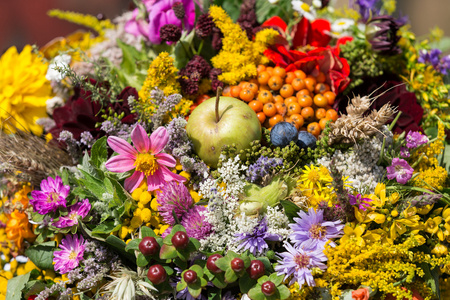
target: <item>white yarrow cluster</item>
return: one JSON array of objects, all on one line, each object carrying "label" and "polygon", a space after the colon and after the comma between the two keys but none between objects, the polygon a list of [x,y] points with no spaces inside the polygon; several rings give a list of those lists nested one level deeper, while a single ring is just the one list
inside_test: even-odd
[{"label": "white yarrow cluster", "polygon": [[268,232],[272,234],[276,234],[282,237],[282,241],[287,240],[288,237],[292,232],[288,225],[289,224],[289,220],[285,213],[284,214],[284,210],[276,206],[272,207],[267,207],[266,218],[268,226]]},{"label": "white yarrow cluster", "polygon": [[377,184],[382,178],[386,168],[376,165],[379,159],[383,141],[386,137],[385,148],[392,143],[392,134],[385,125],[382,133],[379,133],[370,139],[365,139],[361,145],[355,145],[354,150],[343,153],[339,149],[331,156],[325,156],[318,159],[318,163],[323,165],[329,169],[332,160],[333,158],[336,167],[341,172],[343,176],[347,176],[351,186],[359,193],[372,193],[374,190]]}]

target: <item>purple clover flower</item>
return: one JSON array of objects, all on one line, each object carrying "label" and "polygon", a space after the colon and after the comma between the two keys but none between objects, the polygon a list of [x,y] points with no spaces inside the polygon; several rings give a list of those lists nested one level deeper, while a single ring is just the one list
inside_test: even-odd
[{"label": "purple clover flower", "polygon": [[348,194],[349,198],[349,203],[352,205],[358,205],[358,208],[366,211],[368,207],[369,208],[371,207],[369,203],[370,202],[374,201],[373,200],[369,198],[362,198],[362,195],[360,194],[355,195],[357,196],[350,194]]},{"label": "purple clover flower", "polygon": [[279,166],[283,165],[283,159],[279,158],[270,158],[263,156],[262,156],[258,158],[258,159],[255,164],[250,165],[247,171],[247,180],[248,180],[254,183],[261,179],[265,176],[269,174],[275,168]]},{"label": "purple clover flower", "polygon": [[387,178],[391,180],[395,178],[398,183],[405,184],[410,180],[413,174],[414,170],[408,163],[408,162],[403,159],[397,158],[393,158],[391,166],[387,167]]},{"label": "purple clover flower", "polygon": [[409,131],[406,137],[406,146],[410,149],[416,148],[423,144],[425,144],[429,142],[428,137],[425,135],[424,135],[417,131]]},{"label": "purple clover flower", "polygon": [[206,217],[203,213],[207,211],[207,208],[203,206],[195,206],[188,210],[184,215],[181,221],[181,225],[186,229],[186,232],[189,237],[192,237],[200,240],[205,238],[211,234],[212,230],[212,226],[206,221]]},{"label": "purple clover flower", "polygon": [[41,191],[32,191],[31,195],[33,199],[30,199],[30,203],[33,207],[35,212],[37,212],[42,215],[47,214],[51,212],[55,212],[58,208],[62,207],[66,207],[66,197],[68,196],[70,189],[70,185],[63,185],[62,179],[58,175],[55,178],[49,177],[46,179],[42,180],[40,185]]},{"label": "purple clover flower", "polygon": [[171,225],[175,225],[175,220],[173,214],[174,212],[177,217],[180,220],[193,205],[194,203],[192,198],[187,188],[182,183],[178,184],[175,182],[167,182],[157,194],[157,201],[159,205],[160,205],[158,209],[161,216],[166,223]]},{"label": "purple clover flower", "polygon": [[262,254],[264,253],[265,249],[268,249],[268,245],[266,241],[278,241],[282,238],[276,234],[272,234],[268,232],[268,226],[267,222],[264,217],[254,229],[252,233],[241,233],[236,235],[238,238],[235,240],[241,242],[239,246],[238,245],[238,250],[243,249],[243,251],[249,250],[253,255]]},{"label": "purple clover flower", "polygon": [[[289,225],[293,232],[290,236],[291,241],[293,242],[295,246],[304,247],[307,243],[311,249],[318,249],[323,250],[326,243],[331,239],[340,237],[342,234],[343,225],[340,220],[336,221],[324,221],[323,214],[323,210],[318,209],[317,212],[313,208],[309,208],[308,213],[301,211],[298,214],[300,218],[295,218],[293,219],[296,223]],[[334,247],[336,245],[334,242],[330,241],[329,245]]]},{"label": "purple clover flower", "polygon": [[404,147],[401,147],[400,151],[400,155],[403,157],[407,158],[410,157],[410,153],[408,148]]},{"label": "purple clover flower", "polygon": [[82,219],[87,216],[91,208],[91,204],[90,204],[88,199],[85,199],[81,202],[79,202],[73,205],[68,208],[68,215],[64,216],[61,216],[58,221],[53,224],[55,227],[60,228],[64,228],[73,226],[78,224],[78,216]]},{"label": "purple clover flower", "polygon": [[83,257],[85,250],[84,240],[82,236],[74,235],[68,235],[63,239],[62,239],[59,247],[63,250],[53,252],[54,257],[53,259],[54,265],[54,269],[60,273],[60,274],[64,274],[78,267],[80,261],[83,260]]},{"label": "purple clover flower", "polygon": [[326,268],[326,264],[321,263],[327,260],[327,258],[321,249],[299,248],[294,247],[288,243],[283,244],[288,252],[279,253],[280,262],[274,268],[278,275],[285,275],[285,280],[292,276],[292,278],[289,283],[290,285],[297,281],[300,287],[306,282],[308,286],[315,286],[315,282],[311,270],[313,268],[320,268],[323,272]]}]

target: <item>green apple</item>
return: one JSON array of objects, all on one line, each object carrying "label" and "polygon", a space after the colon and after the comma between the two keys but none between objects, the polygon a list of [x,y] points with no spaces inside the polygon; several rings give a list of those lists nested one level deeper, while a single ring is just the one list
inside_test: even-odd
[{"label": "green apple", "polygon": [[236,144],[238,151],[249,147],[252,141],[261,139],[261,126],[256,114],[245,102],[231,97],[214,97],[205,101],[195,108],[189,117],[186,129],[188,135],[194,146],[194,150],[203,161],[212,168],[216,168],[221,150],[223,146],[227,145]]}]

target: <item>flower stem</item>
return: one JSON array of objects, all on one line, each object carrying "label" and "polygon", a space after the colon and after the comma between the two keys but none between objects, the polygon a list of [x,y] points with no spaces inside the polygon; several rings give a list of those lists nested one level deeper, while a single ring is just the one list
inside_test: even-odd
[{"label": "flower stem", "polygon": [[217,88],[216,99],[215,108],[216,122],[217,124],[220,120],[219,111],[219,102],[220,96],[222,89],[223,88],[219,87]]}]

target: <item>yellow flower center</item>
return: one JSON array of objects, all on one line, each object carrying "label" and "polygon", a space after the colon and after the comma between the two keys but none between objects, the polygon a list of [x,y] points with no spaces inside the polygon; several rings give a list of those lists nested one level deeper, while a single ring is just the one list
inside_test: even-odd
[{"label": "yellow flower center", "polygon": [[304,254],[298,254],[294,257],[294,261],[297,266],[296,268],[297,270],[302,268],[306,268],[309,264],[310,263],[310,259],[308,255]]},{"label": "yellow flower center", "polygon": [[51,193],[50,193],[47,199],[47,203],[57,203],[59,199],[59,195],[57,193],[53,192]]},{"label": "yellow flower center", "polygon": [[305,12],[309,12],[310,10],[310,6],[308,4],[304,3],[301,4],[301,10],[302,8]]},{"label": "yellow flower center", "polygon": [[319,181],[320,179],[320,175],[318,171],[316,170],[311,170],[308,175],[308,179],[313,183],[315,183]]},{"label": "yellow flower center", "polygon": [[315,225],[312,225],[309,231],[311,236],[311,238],[316,239],[321,239],[326,233],[326,228],[318,224],[313,224]]},{"label": "yellow flower center", "polygon": [[154,155],[147,153],[139,153],[136,160],[134,164],[135,167],[136,165],[136,171],[142,172],[143,173],[147,176],[152,175],[155,173],[158,168],[158,165]]},{"label": "yellow flower center", "polygon": [[77,255],[78,254],[74,251],[71,251],[71,252],[68,257],[70,260],[76,259]]},{"label": "yellow flower center", "polygon": [[77,217],[77,213],[75,212],[71,212],[73,213],[69,214],[69,216],[68,216],[70,220],[76,220]]}]

